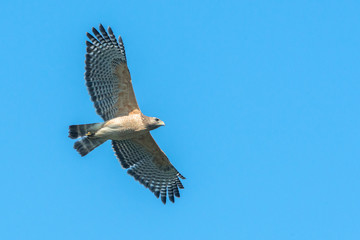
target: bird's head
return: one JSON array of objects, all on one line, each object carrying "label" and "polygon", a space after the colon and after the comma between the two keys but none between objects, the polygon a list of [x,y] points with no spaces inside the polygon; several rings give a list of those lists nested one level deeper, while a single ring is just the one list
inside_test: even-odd
[{"label": "bird's head", "polygon": [[147,123],[148,128],[151,130],[158,128],[158,127],[165,126],[165,123],[161,120],[159,118],[153,117],[149,117]]}]

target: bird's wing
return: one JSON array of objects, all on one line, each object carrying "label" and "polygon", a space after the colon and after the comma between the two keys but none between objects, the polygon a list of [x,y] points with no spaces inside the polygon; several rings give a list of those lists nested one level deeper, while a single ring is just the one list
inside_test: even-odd
[{"label": "bird's wing", "polygon": [[164,204],[166,203],[166,195],[168,194],[170,201],[174,202],[174,195],[180,198],[179,188],[183,189],[183,186],[178,177],[185,179],[174,167],[170,162],[164,152],[160,149],[150,133],[146,133],[140,137],[129,140],[116,141],[112,140],[113,149],[123,168],[129,169],[128,173],[134,177],[138,181],[146,187],[150,189],[158,198],[161,194],[161,199]]},{"label": "bird's wing", "polygon": [[88,90],[97,112],[105,121],[118,116],[127,115],[134,113],[141,113],[137,103],[132,85],[131,79],[127,64],[124,46],[120,36],[118,42],[109,26],[108,33],[100,23],[99,29],[101,33],[99,33],[94,27],[92,30],[95,36],[95,37],[87,32],[87,35],[91,42],[86,41],[87,46],[85,79]]}]

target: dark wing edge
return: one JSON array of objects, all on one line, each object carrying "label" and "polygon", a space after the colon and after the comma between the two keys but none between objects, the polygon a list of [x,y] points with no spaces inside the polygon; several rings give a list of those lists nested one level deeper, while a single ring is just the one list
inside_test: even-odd
[{"label": "dark wing edge", "polygon": [[113,140],[112,143],[113,149],[122,167],[128,169],[127,173],[133,177],[152,192],[158,199],[161,195],[161,200],[165,205],[166,203],[167,194],[170,201],[174,203],[175,201],[174,196],[179,198],[180,194],[179,190],[184,188],[179,178],[185,179],[173,166],[170,162],[166,167],[159,167],[154,161],[154,156],[141,145],[130,140],[117,141]]},{"label": "dark wing edge", "polygon": [[95,37],[89,33],[86,34],[90,41],[86,41],[87,49],[85,64],[85,78],[87,87],[97,113],[106,121],[115,117],[117,111],[116,106],[119,93],[118,79],[114,75],[114,71],[117,65],[124,63],[126,64],[126,60],[125,49],[121,37],[119,37],[119,41],[117,41],[111,28],[109,26],[108,33],[100,23],[99,29],[101,33],[93,27],[92,31]]}]

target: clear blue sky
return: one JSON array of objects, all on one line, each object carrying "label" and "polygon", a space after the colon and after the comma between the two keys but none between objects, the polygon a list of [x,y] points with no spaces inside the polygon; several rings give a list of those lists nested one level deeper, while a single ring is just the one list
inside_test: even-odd
[{"label": "clear blue sky", "polygon": [[[0,239],[270,239],[279,240],[360,239],[360,110],[360,5],[357,1],[130,1],[64,1],[3,1],[0,5],[2,28],[0,50],[1,76],[0,99],[1,103],[0,232]],[[166,126],[153,132],[154,137],[179,171],[186,177],[180,199],[165,205],[123,170],[114,155],[109,142],[82,159],[72,147],[74,141],[68,138],[68,125],[101,121],[96,114],[84,84],[85,33],[100,24],[111,27],[116,35],[122,34],[135,90],[140,107],[146,115],[157,116],[166,122]]]}]

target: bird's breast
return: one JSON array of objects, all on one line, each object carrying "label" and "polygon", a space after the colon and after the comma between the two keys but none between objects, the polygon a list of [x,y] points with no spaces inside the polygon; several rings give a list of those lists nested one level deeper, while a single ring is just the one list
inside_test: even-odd
[{"label": "bird's breast", "polygon": [[141,117],[133,116],[122,116],[124,117],[120,117],[112,119],[106,122],[105,123],[103,127],[96,132],[95,137],[104,138],[114,140],[123,140],[133,138],[148,132],[148,131],[145,127],[141,119]]}]

